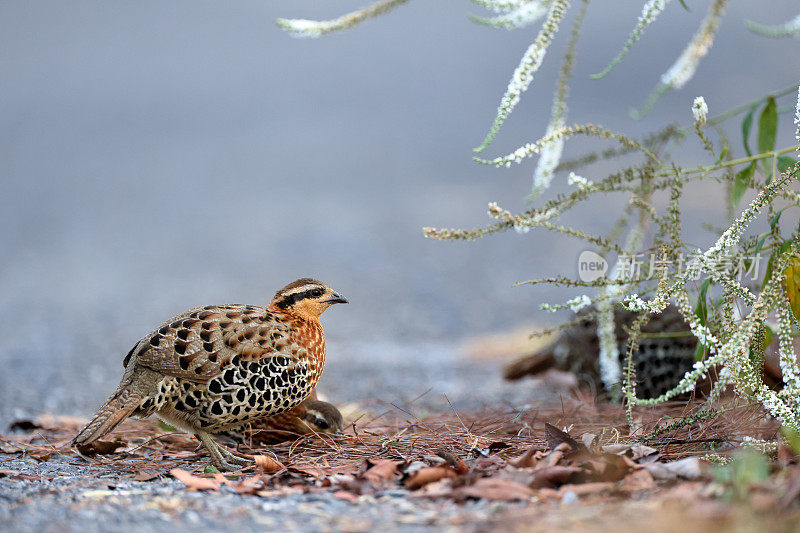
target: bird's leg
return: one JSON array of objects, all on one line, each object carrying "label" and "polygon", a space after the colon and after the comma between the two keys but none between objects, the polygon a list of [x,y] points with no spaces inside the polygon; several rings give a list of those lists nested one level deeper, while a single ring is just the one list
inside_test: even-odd
[{"label": "bird's leg", "polygon": [[240,470],[242,466],[251,465],[252,461],[241,458],[234,455],[229,451],[216,443],[208,433],[201,431],[196,431],[196,436],[210,453],[213,465],[220,471],[233,471]]}]

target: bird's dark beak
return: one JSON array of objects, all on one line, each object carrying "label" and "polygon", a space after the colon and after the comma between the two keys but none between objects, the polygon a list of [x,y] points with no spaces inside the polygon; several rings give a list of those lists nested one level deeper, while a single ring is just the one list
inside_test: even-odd
[{"label": "bird's dark beak", "polygon": [[323,301],[323,303],[328,303],[332,304],[339,303],[349,303],[347,299],[336,293],[334,293],[332,297]]}]

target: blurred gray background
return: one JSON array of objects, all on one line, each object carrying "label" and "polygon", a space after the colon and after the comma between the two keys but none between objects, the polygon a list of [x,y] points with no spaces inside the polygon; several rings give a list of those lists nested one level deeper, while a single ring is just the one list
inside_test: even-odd
[{"label": "blurred gray background", "polygon": [[[116,385],[127,348],[163,319],[198,304],[238,302],[264,304],[280,286],[300,276],[315,276],[337,288],[353,302],[325,314],[330,357],[323,384],[337,402],[378,396],[393,402],[427,391],[484,400],[482,385],[496,389],[495,369],[460,361],[456,347],[464,337],[558,319],[538,312],[541,301],[562,301],[572,295],[558,290],[512,286],[517,281],[552,274],[575,275],[575,260],[585,245],[541,232],[503,234],[474,243],[439,243],[422,238],[421,226],[469,227],[486,224],[486,202],[495,201],[514,212],[523,209],[535,161],[501,170],[473,164],[471,149],[483,139],[510,76],[539,26],[511,32],[476,26],[465,15],[483,11],[465,0],[418,0],[350,31],[317,40],[294,40],[274,26],[276,17],[330,18],[363,4],[355,1],[64,1],[0,0],[0,166],[1,194],[0,325],[0,421],[44,410],[88,414]],[[743,19],[777,24],[797,15],[797,0],[732,2],[715,45],[685,89],[668,94],[644,122],[632,122],[627,110],[639,106],[697,28],[709,2],[689,0],[690,13],[674,1],[617,69],[601,81],[590,80],[618,51],[638,17],[643,1],[594,2],[589,9],[569,101],[571,122],[592,122],[636,136],[676,120],[689,124],[692,98],[704,94],[712,115],[798,81],[800,40],[770,40],[747,32]],[[503,154],[542,136],[573,10],[536,79],[486,155]],[[624,203],[606,198],[576,212],[565,221],[596,233],[607,227]],[[688,222],[723,222],[701,188],[685,202]],[[605,144],[580,141],[567,145],[566,157]],[[779,145],[794,142],[789,116],[783,116]],[[698,163],[699,143],[688,141],[681,156]],[[582,175],[598,178],[613,167],[597,165]],[[710,243],[711,235],[696,229],[697,245]]]}]

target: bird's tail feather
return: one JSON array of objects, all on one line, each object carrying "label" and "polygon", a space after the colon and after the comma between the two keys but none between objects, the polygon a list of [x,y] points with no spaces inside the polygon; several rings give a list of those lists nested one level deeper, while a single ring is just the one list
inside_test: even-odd
[{"label": "bird's tail feather", "polygon": [[104,436],[110,432],[137,409],[146,395],[145,391],[131,383],[126,386],[121,386],[99,409],[92,419],[71,441],[72,446],[88,444]]}]

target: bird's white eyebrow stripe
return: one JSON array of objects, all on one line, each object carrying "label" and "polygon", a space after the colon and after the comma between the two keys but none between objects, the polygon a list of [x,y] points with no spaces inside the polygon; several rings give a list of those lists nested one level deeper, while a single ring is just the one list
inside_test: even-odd
[{"label": "bird's white eyebrow stripe", "polygon": [[307,284],[300,287],[295,288],[283,294],[283,296],[288,296],[301,293],[316,288],[324,289],[323,287],[317,284]]}]

